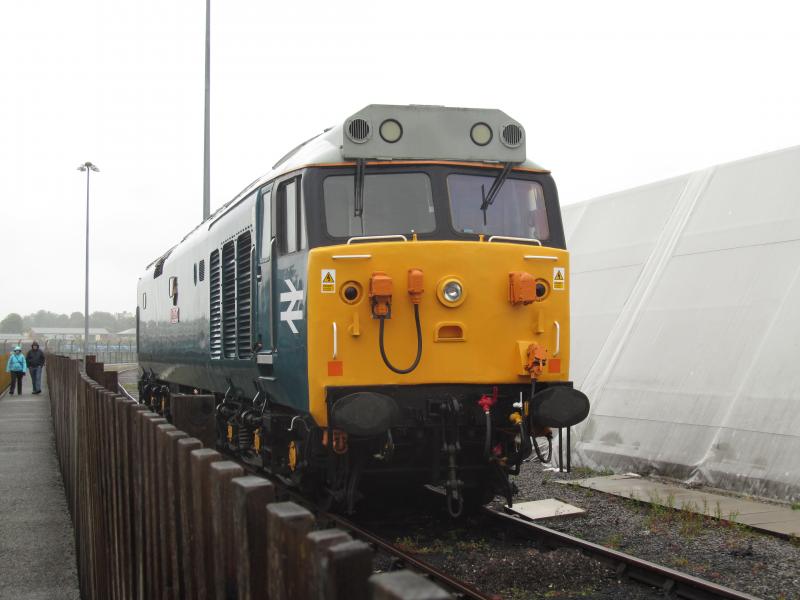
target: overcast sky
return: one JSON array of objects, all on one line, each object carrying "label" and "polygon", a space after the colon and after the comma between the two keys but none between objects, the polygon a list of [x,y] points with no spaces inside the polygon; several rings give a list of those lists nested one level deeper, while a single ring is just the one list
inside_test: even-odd
[{"label": "overcast sky", "polygon": [[[403,2],[289,2],[230,0],[212,6],[212,211],[265,171],[290,148],[370,103],[427,104],[500,108],[527,127],[529,158],[553,170],[564,205],[723,162],[800,144],[800,13],[793,2],[579,2],[456,2],[407,0]],[[90,159],[103,171],[92,175],[90,310],[135,311],[135,284],[144,267],[193,227],[202,215],[204,1],[1,1],[0,6],[0,228],[4,245],[0,289],[0,318],[10,311],[25,314],[41,308],[59,312],[83,311],[85,176],[75,168]]]}]

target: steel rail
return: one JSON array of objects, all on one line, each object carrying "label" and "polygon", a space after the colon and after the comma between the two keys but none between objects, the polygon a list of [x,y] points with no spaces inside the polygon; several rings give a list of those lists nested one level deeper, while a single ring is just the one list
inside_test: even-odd
[{"label": "steel rail", "polygon": [[123,384],[118,382],[117,385],[117,391],[122,395],[131,400],[135,402],[140,403],[139,399],[135,397],[129,392],[124,388]]},{"label": "steel rail", "polygon": [[483,508],[484,513],[514,527],[523,527],[527,533],[542,541],[550,548],[576,548],[588,555],[613,566],[618,574],[661,589],[671,597],[685,598],[691,600],[759,600],[758,597],[707,581],[655,563],[629,555],[577,537],[545,527],[521,516],[504,512],[487,506]]},{"label": "steel rail", "polygon": [[501,596],[494,594],[487,595],[466,583],[447,574],[428,563],[417,558],[411,554],[382,538],[357,525],[348,519],[339,515],[331,513],[322,513],[319,518],[331,520],[342,528],[350,531],[358,538],[398,558],[407,565],[427,576],[431,579],[456,593],[459,597],[477,600],[501,600]]}]

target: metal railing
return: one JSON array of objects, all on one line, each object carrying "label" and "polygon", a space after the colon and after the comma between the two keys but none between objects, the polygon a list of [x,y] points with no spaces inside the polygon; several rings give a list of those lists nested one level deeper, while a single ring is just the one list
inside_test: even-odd
[{"label": "metal railing", "polygon": [[[38,341],[41,349],[47,354],[66,356],[72,358],[82,358],[87,354],[96,356],[98,361],[108,364],[131,363],[138,363],[138,358],[136,342],[128,339],[111,339],[104,341],[90,341],[88,346],[84,348],[83,340],[54,339]],[[16,345],[21,345],[25,353],[29,350],[33,340],[27,338],[16,340],[0,340],[0,355],[11,352]]]}]

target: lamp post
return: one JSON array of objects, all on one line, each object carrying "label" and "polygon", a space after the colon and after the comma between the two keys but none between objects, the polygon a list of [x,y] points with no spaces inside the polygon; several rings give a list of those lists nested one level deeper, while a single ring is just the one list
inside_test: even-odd
[{"label": "lamp post", "polygon": [[204,107],[204,164],[203,187],[203,220],[209,219],[210,213],[210,7],[211,0],[206,0],[206,22],[205,45],[205,84]]},{"label": "lamp post", "polygon": [[85,316],[84,339],[84,356],[87,354],[89,334],[89,192],[90,174],[92,171],[99,172],[99,169],[92,163],[87,161],[78,167],[77,170],[86,172],[86,218],[85,271]]}]

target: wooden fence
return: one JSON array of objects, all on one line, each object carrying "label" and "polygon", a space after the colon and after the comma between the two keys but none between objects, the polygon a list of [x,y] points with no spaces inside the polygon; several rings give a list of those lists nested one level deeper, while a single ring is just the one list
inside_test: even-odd
[{"label": "wooden fence", "polygon": [[0,394],[9,386],[11,382],[11,378],[10,374],[5,371],[9,359],[10,353],[4,353],[0,355]]},{"label": "wooden fence", "polygon": [[116,373],[103,371],[103,365],[87,357],[85,372],[79,360],[53,355],[48,357],[48,382],[58,456],[75,532],[81,593],[85,599],[230,599],[307,600],[330,599],[364,600],[445,599],[451,596],[421,576],[405,571],[373,575],[371,547],[339,529],[316,529],[314,515],[296,503],[275,501],[275,489],[267,479],[245,474],[243,468],[166,421],[147,407],[116,394]]}]

